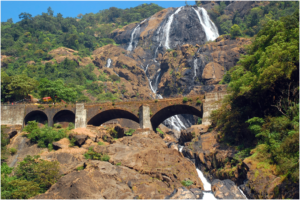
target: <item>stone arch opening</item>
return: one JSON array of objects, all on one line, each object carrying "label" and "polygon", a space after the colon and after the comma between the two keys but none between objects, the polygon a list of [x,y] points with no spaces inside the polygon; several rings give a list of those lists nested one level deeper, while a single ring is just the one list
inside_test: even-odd
[{"label": "stone arch opening", "polygon": [[198,117],[202,118],[203,113],[202,108],[200,109],[198,109],[192,106],[186,105],[174,105],[163,108],[154,115],[151,118],[151,122],[154,132],[158,126],[165,120],[173,116],[181,114],[186,114],[195,115]]},{"label": "stone arch opening", "polygon": [[70,123],[76,124],[75,123],[75,115],[72,111],[68,110],[62,110],[58,112],[54,115],[53,119],[53,123],[56,124],[61,124],[63,128],[67,127],[69,124]]},{"label": "stone arch opening", "polygon": [[39,123],[40,124],[46,125],[44,124],[48,123],[48,119],[47,115],[43,112],[39,110],[34,110],[36,111],[33,111],[27,114],[24,119],[24,124],[27,125],[29,121],[35,121]]},{"label": "stone arch opening", "polygon": [[130,112],[125,110],[117,109],[110,109],[112,110],[107,110],[100,113],[96,115],[89,120],[87,124],[90,125],[96,126],[100,126],[102,124],[111,120],[116,119],[123,118],[131,120],[135,122],[139,123],[139,119],[137,116]]}]

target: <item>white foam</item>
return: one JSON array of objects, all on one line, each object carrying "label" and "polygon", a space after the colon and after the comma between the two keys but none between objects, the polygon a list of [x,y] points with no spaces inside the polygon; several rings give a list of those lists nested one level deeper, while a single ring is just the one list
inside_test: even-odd
[{"label": "white foam", "polygon": [[164,26],[164,31],[166,34],[165,44],[164,45],[166,49],[170,49],[169,44],[169,34],[172,22],[173,22],[174,16],[175,15],[179,13],[182,8],[183,7],[179,7],[169,18],[167,22],[165,28]]},{"label": "white foam", "polygon": [[[214,23],[210,20],[209,16],[204,8],[200,7],[199,6],[197,10],[196,10],[193,8],[192,8],[196,13],[198,17],[200,23],[203,28],[206,35],[207,41],[212,41],[216,39],[219,36],[218,31]],[[200,14],[201,12],[201,16]]]}]

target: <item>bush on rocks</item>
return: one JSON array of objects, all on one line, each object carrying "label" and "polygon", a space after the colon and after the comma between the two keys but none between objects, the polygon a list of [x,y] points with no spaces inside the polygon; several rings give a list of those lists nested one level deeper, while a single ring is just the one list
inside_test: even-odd
[{"label": "bush on rocks", "polygon": [[57,141],[58,141],[63,138],[67,137],[66,131],[65,129],[55,130],[51,127],[45,126],[41,128],[38,127],[38,123],[35,121],[29,121],[25,128],[24,127],[24,131],[28,132],[29,134],[25,135],[30,139],[31,142],[39,144],[38,145],[38,147],[45,148],[49,147],[49,144],[52,144],[52,142]]}]

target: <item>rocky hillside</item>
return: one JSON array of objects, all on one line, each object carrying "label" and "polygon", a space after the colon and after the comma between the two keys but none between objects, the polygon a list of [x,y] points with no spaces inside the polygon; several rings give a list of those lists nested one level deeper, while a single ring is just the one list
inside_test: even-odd
[{"label": "rocky hillside", "polygon": [[[237,186],[230,180],[222,181],[218,180],[210,187],[199,175],[199,171],[195,166],[195,161],[187,147],[182,148],[177,142],[181,143],[188,140],[188,134],[177,135],[168,129],[164,129],[165,133],[160,134],[144,129],[135,130],[122,127],[118,124],[97,127],[79,128],[71,130],[58,128],[50,129],[46,127],[42,128],[31,126],[26,132],[21,132],[9,135],[9,144],[3,150],[17,149],[12,154],[2,153],[6,156],[2,179],[2,198],[13,198],[30,197],[36,199],[69,198],[91,199],[106,198],[110,199],[121,198],[181,199],[201,199],[207,196],[213,197],[213,193],[217,197],[225,196],[234,199],[245,199],[244,195],[239,191]],[[66,132],[63,138],[54,141],[46,148],[40,147],[47,142],[41,135],[37,137],[40,142],[35,142],[31,135],[37,130],[46,130],[51,131]],[[27,174],[34,167],[32,174],[42,171],[44,176],[36,175],[36,179],[30,179],[30,175],[20,180],[21,175]],[[51,181],[46,184],[36,185],[42,177],[46,177]],[[8,129],[2,129],[2,135],[7,136]],[[21,190],[14,190],[10,184],[14,184]],[[8,176],[15,178],[12,183]],[[14,167],[14,174],[11,174],[12,170]],[[24,181],[29,184],[22,185]],[[46,167],[52,166],[51,170]]]}]

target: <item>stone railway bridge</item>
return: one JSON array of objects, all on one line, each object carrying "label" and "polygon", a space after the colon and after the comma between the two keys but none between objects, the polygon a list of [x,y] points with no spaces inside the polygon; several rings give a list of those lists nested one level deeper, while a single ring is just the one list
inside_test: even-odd
[{"label": "stone railway bridge", "polygon": [[98,126],[112,119],[123,118],[135,121],[140,124],[140,128],[156,129],[163,121],[172,116],[179,114],[191,114],[202,118],[202,124],[210,124],[209,118],[211,111],[219,108],[221,104],[219,100],[223,98],[226,93],[222,92],[216,92],[212,93],[207,93],[204,95],[200,95],[187,97],[188,101],[184,102],[182,97],[180,98],[174,98],[155,100],[120,102],[95,103],[91,104],[80,104],[58,105],[33,105],[29,104],[17,105],[1,105],[1,125],[20,126],[19,131],[30,121],[35,120],[41,123],[48,123],[49,126],[53,126],[54,123],[71,122],[75,123],[75,128],[84,127],[91,125]]}]

